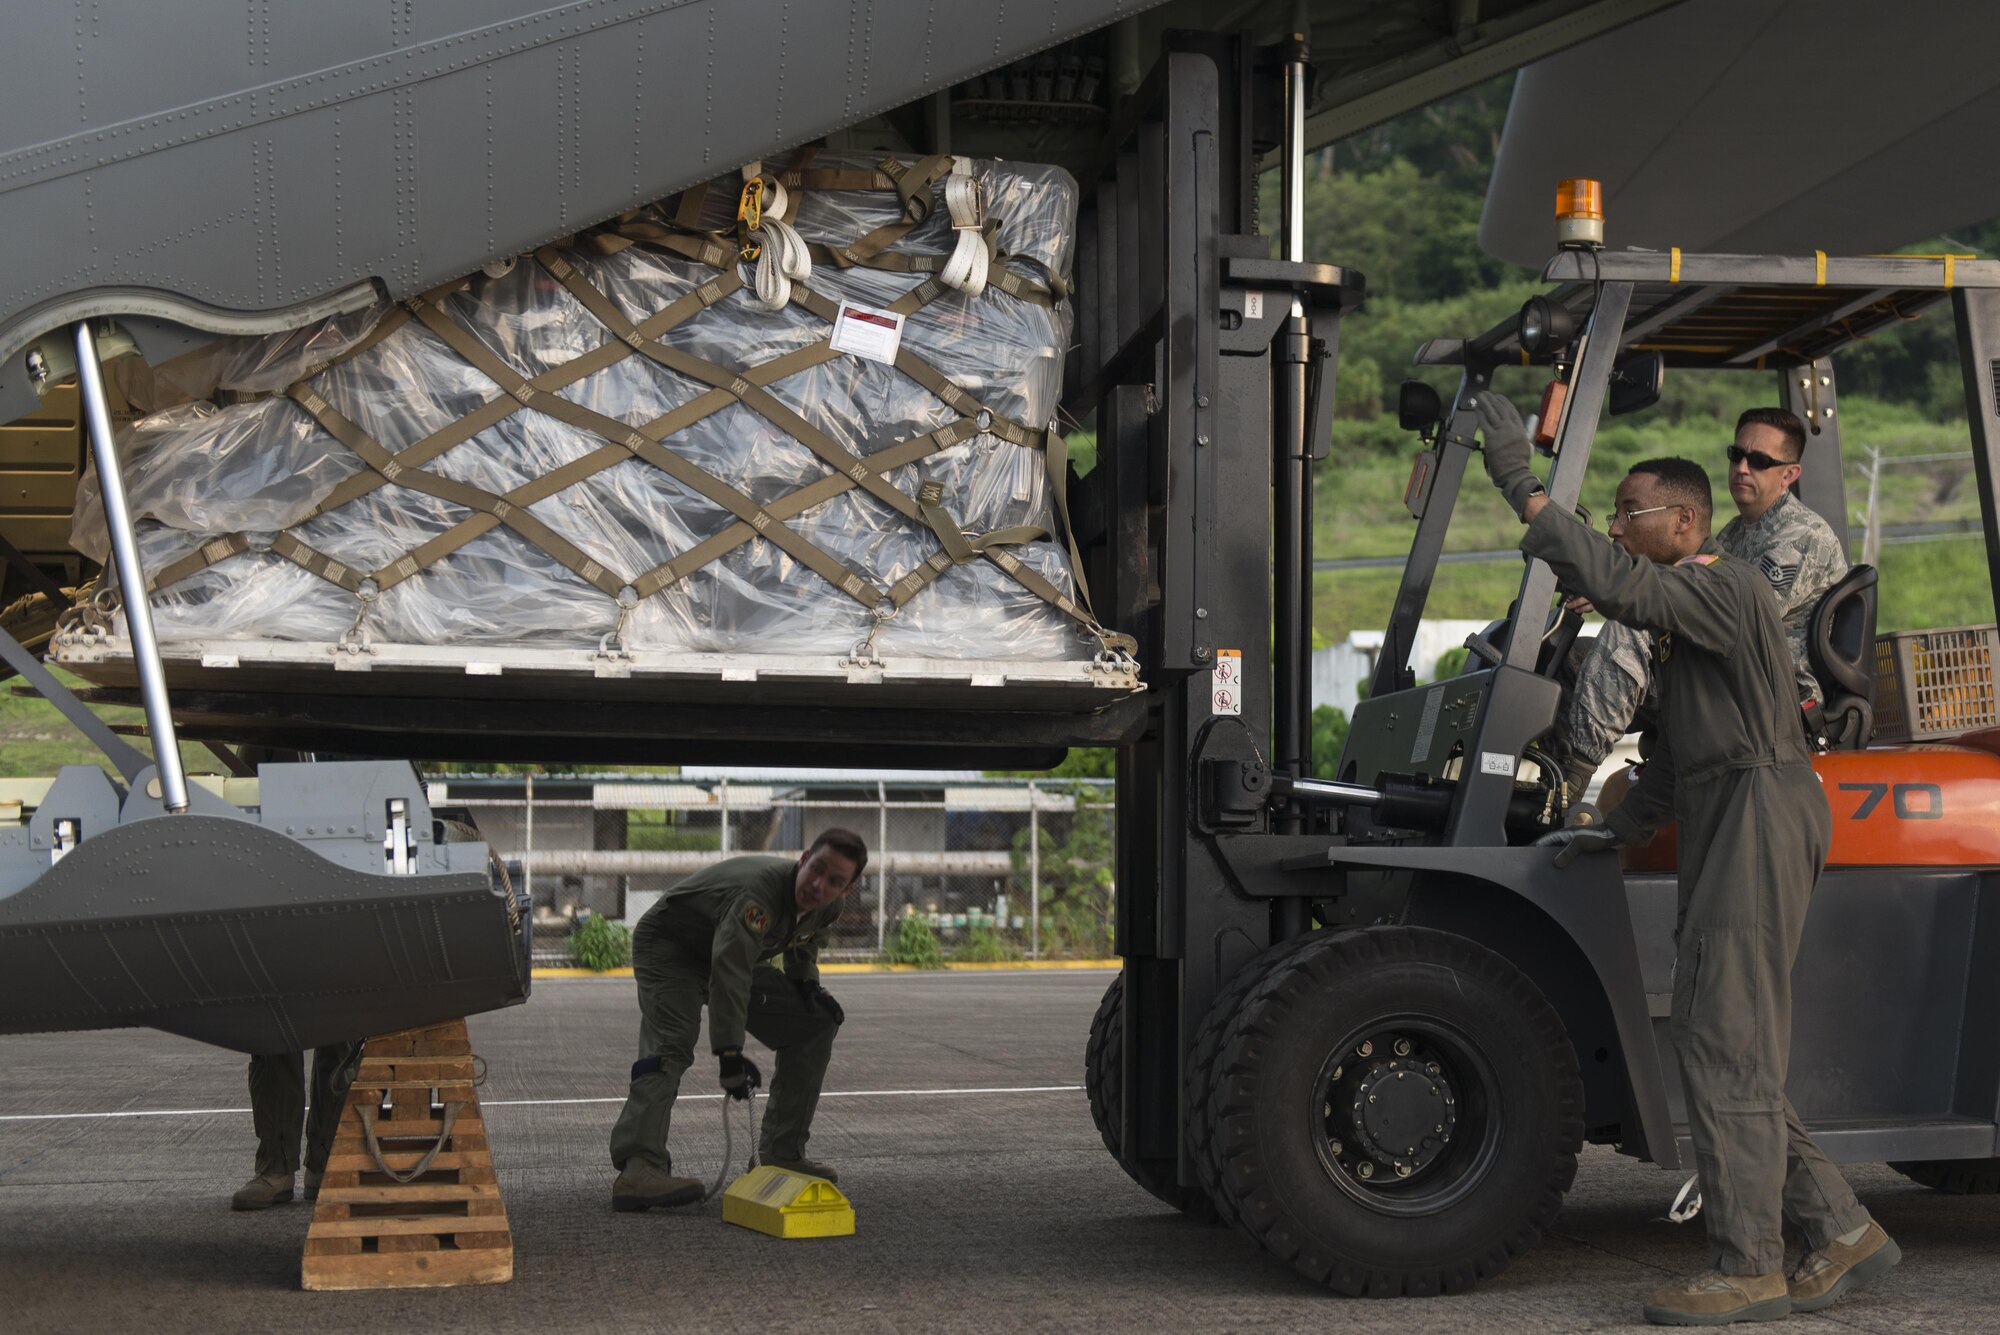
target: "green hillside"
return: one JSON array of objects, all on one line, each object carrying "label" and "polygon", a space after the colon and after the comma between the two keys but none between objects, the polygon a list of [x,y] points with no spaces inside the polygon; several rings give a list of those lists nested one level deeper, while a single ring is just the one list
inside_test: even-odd
[{"label": "green hillside", "polygon": [[[1317,154],[1307,186],[1308,255],[1360,269],[1368,279],[1369,301],[1342,323],[1335,424],[1329,457],[1317,472],[1315,554],[1320,558],[1403,556],[1414,524],[1400,502],[1418,443],[1393,420],[1395,392],[1417,348],[1430,337],[1468,337],[1510,316],[1541,286],[1532,274],[1484,256],[1476,245],[1477,222],[1511,83],[1506,77]],[[1836,357],[1846,488],[1857,559],[1867,497],[1869,448],[1889,457],[1968,450],[1959,369],[1948,310],[1934,307],[1930,314],[1853,346]],[[1883,631],[1994,620],[1969,460],[1882,469],[1876,518],[1889,526],[1972,521],[1976,533],[1886,543],[1880,550],[1880,624]],[[1736,413],[1777,399],[1772,373],[1670,374],[1661,402],[1645,412],[1607,422],[1597,438],[1583,504],[1601,515],[1628,464],[1645,457],[1680,455],[1704,464],[1719,483]],[[1315,632],[1326,642],[1385,623],[1396,589],[1397,571],[1367,569],[1322,573],[1315,582]],[[1427,610],[1432,616],[1482,618],[1501,615],[1519,584],[1519,564],[1501,561],[1442,565]],[[1446,548],[1455,552],[1512,548],[1519,527],[1474,466]],[[2000,221],[1908,246],[1911,251],[2000,254]],[[1497,386],[1526,406],[1538,398],[1546,371],[1502,371]],[[1422,374],[1447,393],[1457,380],[1450,371]],[[1608,221],[1611,244],[1618,244],[1615,211]]]},{"label": "green hillside", "polygon": [[[1882,545],[1879,623],[1882,631],[1994,621],[1970,460],[1883,468],[1878,500],[1879,521],[1886,526],[1956,521],[1969,524],[1972,532]],[[1333,452],[1316,477],[1316,557],[1405,556],[1415,524],[1400,502],[1417,444],[1388,418],[1337,422]],[[1583,502],[1596,515],[1607,513],[1616,484],[1632,462],[1648,457],[1678,454],[1708,465],[1718,482],[1731,422],[1691,415],[1676,422],[1657,409],[1607,424],[1595,445]],[[1964,422],[1930,422],[1913,406],[1857,397],[1842,400],[1844,449],[1855,455],[1872,446],[1887,458],[1967,450]],[[1324,640],[1337,642],[1355,629],[1376,629],[1386,622],[1400,572],[1372,569],[1320,573],[1315,586],[1315,630]],[[1520,567],[1513,561],[1448,564],[1440,567],[1428,611],[1435,617],[1483,618],[1501,615],[1519,585]],[[1520,526],[1475,465],[1469,472],[1448,551],[1490,551],[1517,544]],[[1858,521],[1868,495],[1866,455],[1846,476],[1849,506]],[[1742,384],[1746,407],[1766,377],[1729,376]],[[1525,402],[1538,387],[1502,380],[1501,386]],[[1855,522],[1853,555],[1860,555],[1860,524]]]},{"label": "green hillside", "polygon": [[[0,778],[53,775],[61,766],[76,764],[97,765],[116,773],[95,747],[51,705],[36,696],[13,693],[23,687],[17,677],[0,689]],[[202,746],[182,744],[183,763],[190,773],[222,773],[217,758]],[[97,707],[95,712],[115,727],[143,726],[143,710],[130,707]],[[149,738],[128,735],[128,740],[144,754],[152,755]],[[58,670],[57,675],[73,689],[82,686],[82,682]]]}]

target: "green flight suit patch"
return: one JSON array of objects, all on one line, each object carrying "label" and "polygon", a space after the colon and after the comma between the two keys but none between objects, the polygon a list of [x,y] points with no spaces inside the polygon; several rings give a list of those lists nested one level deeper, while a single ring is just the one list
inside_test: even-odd
[{"label": "green flight suit patch", "polygon": [[751,904],[744,909],[742,916],[743,923],[750,931],[761,937],[769,925],[769,915],[761,905]]}]

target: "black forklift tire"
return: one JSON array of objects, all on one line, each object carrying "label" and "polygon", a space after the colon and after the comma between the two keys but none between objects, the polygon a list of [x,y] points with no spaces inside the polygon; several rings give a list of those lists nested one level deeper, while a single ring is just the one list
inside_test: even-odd
[{"label": "black forklift tire", "polygon": [[1214,1209],[1200,1187],[1184,1187],[1171,1176],[1162,1176],[1150,1166],[1128,1159],[1122,1151],[1122,1007],[1125,978],[1121,971],[1108,988],[1092,1021],[1085,1057],[1085,1087],[1092,1119],[1107,1150],[1132,1180],[1157,1199],[1200,1222],[1214,1222]]},{"label": "black forklift tire", "polygon": [[1583,1094],[1577,1059],[1560,1019],[1534,984],[1506,959],[1467,939],[1425,928],[1383,927],[1316,935],[1252,986],[1220,1039],[1208,1096],[1214,1176],[1240,1225],[1270,1253],[1337,1292],[1376,1297],[1460,1292],[1498,1273],[1542,1238],[1573,1181],[1583,1136]]},{"label": "black forklift tire", "polygon": [[1890,1162],[1889,1167],[1920,1184],[1949,1194],[1962,1195],[2000,1195],[2000,1158],[1958,1160]]},{"label": "black forklift tire", "polygon": [[1184,1068],[1184,1106],[1186,1110],[1186,1134],[1198,1178],[1219,1223],[1231,1225],[1238,1223],[1236,1212],[1218,1178],[1215,1158],[1208,1149],[1216,1131],[1209,1098],[1215,1058],[1228,1023],[1255,985],[1263,980],[1276,966],[1313,942],[1313,934],[1309,933],[1275,945],[1244,964],[1222,986],[1191,1040]]}]

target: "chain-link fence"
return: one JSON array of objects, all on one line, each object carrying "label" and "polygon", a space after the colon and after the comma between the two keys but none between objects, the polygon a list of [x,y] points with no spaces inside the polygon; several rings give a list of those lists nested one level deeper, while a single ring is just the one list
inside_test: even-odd
[{"label": "chain-link fence", "polygon": [[465,810],[533,903],[535,963],[567,964],[575,926],[594,915],[631,925],[669,889],[702,867],[741,853],[766,853],[795,858],[823,829],[846,826],[870,847],[868,869],[821,954],[821,959],[996,962],[1045,958],[1107,958],[1111,952],[1115,822],[1109,780],[924,781],[902,778],[803,782],[776,777],[715,781],[545,778],[454,778],[430,784],[433,806]]}]

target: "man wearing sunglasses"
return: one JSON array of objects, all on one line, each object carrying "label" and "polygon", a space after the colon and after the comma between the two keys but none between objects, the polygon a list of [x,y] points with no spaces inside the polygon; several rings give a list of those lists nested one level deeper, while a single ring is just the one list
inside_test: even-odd
[{"label": "man wearing sunglasses", "polygon": [[[1811,732],[1825,694],[1811,672],[1806,641],[1811,612],[1821,596],[1846,574],[1850,565],[1841,543],[1825,520],[1790,493],[1803,471],[1804,426],[1796,415],[1779,408],[1750,408],[1739,416],[1734,442],[1727,450],[1729,488],[1738,513],[1715,537],[1720,550],[1758,567],[1776,590],[1792,655],[1803,724]],[[1573,796],[1580,797],[1615,743],[1649,714],[1652,694],[1651,645],[1644,631],[1612,624],[1586,644],[1552,741]],[[1588,601],[1577,597],[1568,606],[1590,611]],[[1612,540],[1624,545],[1615,526]]]},{"label": "man wearing sunglasses", "polygon": [[[1521,550],[1548,562],[1567,589],[1580,591],[1614,622],[1650,633],[1661,707],[1657,749],[1626,798],[1599,826],[1572,827],[1543,836],[1562,868],[1583,851],[1644,845],[1661,824],[1679,821],[1678,898],[1671,1028],[1679,1060],[1713,1269],[1650,1294],[1642,1314],[1654,1323],[1714,1325],[1820,1310],[1894,1266],[1901,1254],[1810,1139],[1784,1094],[1790,1038],[1791,972],[1815,881],[1831,843],[1831,816],[1798,721],[1793,662],[1774,589],[1758,566],[1726,554],[1710,536],[1712,505],[1707,474],[1685,459],[1653,459],[1635,465],[1618,487],[1609,544],[1542,494],[1518,411],[1499,394],[1477,397],[1487,472],[1528,526]],[[1805,1254],[1787,1282],[1782,1223],[1787,1217],[1804,1237]]]}]

